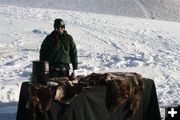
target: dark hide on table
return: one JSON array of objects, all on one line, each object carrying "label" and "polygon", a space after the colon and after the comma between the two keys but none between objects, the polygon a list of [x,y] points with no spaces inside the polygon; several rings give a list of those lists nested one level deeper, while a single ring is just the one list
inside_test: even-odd
[{"label": "dark hide on table", "polygon": [[45,120],[46,115],[45,115],[46,113],[49,109],[51,101],[51,96],[50,89],[46,86],[38,85],[34,85],[27,83],[29,82],[24,82],[22,85],[21,90],[19,102],[17,116],[17,120],[36,120]]},{"label": "dark hide on table", "polygon": [[[135,73],[122,73],[112,73],[98,74],[94,73],[84,78],[83,81],[79,81],[79,84],[74,85],[79,89],[78,93],[79,96],[74,98],[67,104],[62,104],[61,102],[57,102],[53,100],[51,102],[51,106],[49,110],[44,114],[44,120],[127,120],[160,120],[160,115],[157,98],[155,86],[153,81],[148,79],[142,78],[139,74]],[[23,83],[21,89],[18,108],[17,116],[17,120],[33,120],[32,114],[33,110],[25,107],[27,102],[29,101],[29,96],[31,96],[30,91],[31,91],[29,83]],[[77,94],[72,88],[68,93],[67,91],[69,90],[65,90],[68,94],[71,91],[73,94]],[[65,103],[66,101],[72,98],[65,99]],[[79,91],[83,90],[83,92],[79,92]],[[81,85],[77,87],[76,85]],[[72,94],[69,95],[73,96]]]}]

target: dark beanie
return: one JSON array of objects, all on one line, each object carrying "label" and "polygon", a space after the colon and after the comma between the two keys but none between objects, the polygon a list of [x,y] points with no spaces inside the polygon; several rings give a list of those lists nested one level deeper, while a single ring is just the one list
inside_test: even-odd
[{"label": "dark beanie", "polygon": [[54,28],[61,26],[61,27],[65,27],[65,24],[63,20],[58,18],[59,19],[55,19],[54,22]]}]

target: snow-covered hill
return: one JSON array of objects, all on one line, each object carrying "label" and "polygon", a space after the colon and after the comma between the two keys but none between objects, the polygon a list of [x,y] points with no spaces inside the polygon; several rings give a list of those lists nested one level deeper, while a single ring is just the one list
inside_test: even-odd
[{"label": "snow-covered hill", "polygon": [[41,1],[35,0],[0,0],[0,4],[9,5],[15,5],[25,7],[26,7],[47,8],[65,10],[85,11],[88,12],[100,13],[113,15],[117,15],[133,17],[141,17],[153,19],[165,20],[176,21],[180,22],[180,0],[39,0]]},{"label": "snow-covered hill", "polygon": [[[0,5],[0,10],[0,87],[0,120],[15,120],[16,109],[19,95],[19,90],[22,82],[27,81],[30,77],[32,64],[31,61],[39,59],[39,47],[43,40],[53,29],[53,22],[55,18],[59,17],[65,20],[67,31],[73,36],[78,48],[79,68],[78,75],[85,71],[88,73],[95,72],[118,71],[134,71],[139,73],[146,77],[154,79],[157,89],[159,103],[161,107],[168,105],[175,105],[180,104],[180,74],[180,23],[151,20],[136,18],[125,17],[92,13],[87,12],[62,10],[31,8],[26,8]],[[164,114],[163,109],[161,109],[162,116]]]}]

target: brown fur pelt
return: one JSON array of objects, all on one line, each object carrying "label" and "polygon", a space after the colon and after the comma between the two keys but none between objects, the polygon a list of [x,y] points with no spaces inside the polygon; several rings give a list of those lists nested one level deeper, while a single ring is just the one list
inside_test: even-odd
[{"label": "brown fur pelt", "polygon": [[143,82],[145,78],[144,78],[139,74],[132,72],[115,72],[113,73],[109,73],[101,74],[93,73],[87,76],[86,76],[85,80],[90,82],[89,83],[92,85],[101,85],[105,84],[107,85],[106,100],[106,104],[109,111],[112,112],[116,111],[124,102],[126,102],[128,103],[129,115],[127,116],[130,116],[135,113],[135,112],[138,108],[141,96],[144,88],[144,86]]},{"label": "brown fur pelt", "polygon": [[56,92],[54,97],[54,101],[55,100],[61,103],[66,104],[70,104],[72,100],[82,92],[83,88],[83,87],[82,85],[77,83],[75,84],[74,84],[70,82],[66,82],[64,85],[64,83],[60,83],[58,87],[56,88]]},{"label": "brown fur pelt", "polygon": [[[128,108],[128,112],[127,117],[131,116],[135,113],[139,106],[140,99],[144,88],[144,84],[143,82],[145,78],[144,78],[139,74],[131,72],[110,72],[108,73],[101,74],[97,73],[93,73],[87,76],[78,78],[79,77],[76,77],[77,81],[78,82],[74,83],[67,78],[54,78],[49,80],[52,81],[56,81],[58,84],[55,95],[53,97],[55,100],[65,104],[70,104],[73,99],[82,92],[84,88],[90,87],[90,88],[94,86],[95,85],[105,85],[107,86],[106,97],[106,105],[109,111],[112,112],[116,111],[119,107],[125,103],[127,103]],[[32,95],[31,100],[36,110],[36,113],[42,113],[48,110],[50,105],[50,101],[52,97],[48,86],[33,86],[31,87]]]},{"label": "brown fur pelt", "polygon": [[47,112],[49,110],[51,101],[51,94],[50,90],[47,86],[39,85],[32,85],[31,88],[31,95],[28,102],[27,101],[26,108],[28,109],[32,109],[33,107],[33,115],[34,119],[32,120],[44,120],[44,116],[45,112]]}]

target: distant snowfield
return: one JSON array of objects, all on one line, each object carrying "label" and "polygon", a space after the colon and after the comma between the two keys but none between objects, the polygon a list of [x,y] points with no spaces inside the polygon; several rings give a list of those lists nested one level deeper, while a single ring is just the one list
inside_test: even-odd
[{"label": "distant snowfield", "polygon": [[[85,12],[58,10],[47,9],[25,8],[1,5],[0,8],[0,84],[0,120],[14,120],[15,118],[21,83],[29,80],[32,66],[32,61],[39,59],[39,49],[43,40],[53,29],[53,23],[55,18],[59,17],[65,20],[66,25],[66,29],[73,37],[78,49],[79,67],[78,74],[82,74],[82,72],[93,73],[91,72],[126,71],[134,71],[141,74],[145,77],[151,78],[155,81],[157,90],[159,103],[161,107],[168,105],[175,105],[180,104],[180,58],[180,23],[150,20],[144,19],[123,17],[119,16],[97,14]],[[164,115],[162,108],[161,114]]]},{"label": "distant snowfield", "polygon": [[44,0],[40,1],[34,0],[0,0],[0,4],[5,5],[14,5],[22,7],[40,8],[65,10],[82,11],[96,13],[102,14],[117,15],[125,16],[130,17],[138,17],[143,18],[154,19],[172,21],[176,21],[180,22],[180,0]]}]

